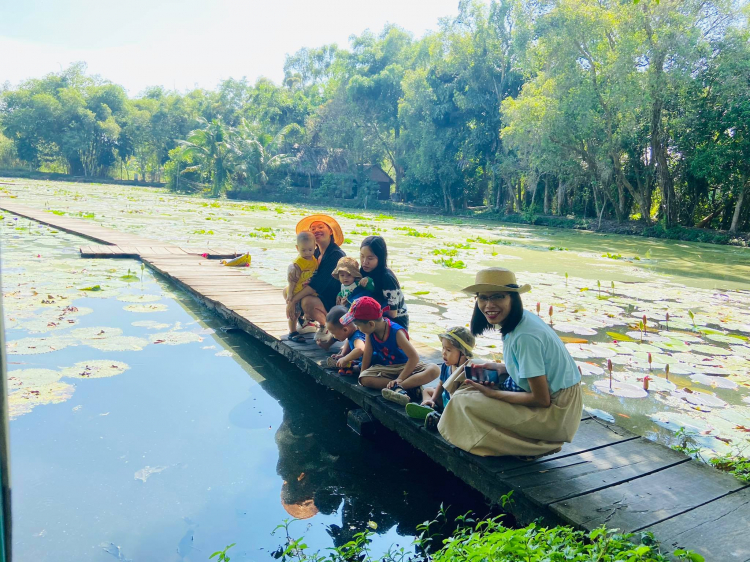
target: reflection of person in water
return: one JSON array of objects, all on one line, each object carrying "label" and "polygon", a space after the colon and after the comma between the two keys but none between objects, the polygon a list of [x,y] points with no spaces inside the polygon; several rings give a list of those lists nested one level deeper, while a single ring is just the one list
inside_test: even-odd
[{"label": "reflection of person in water", "polygon": [[[479,496],[405,443],[390,435],[383,438],[384,443],[365,441],[346,427],[346,410],[352,407],[351,402],[317,384],[305,375],[291,372],[289,364],[280,356],[270,356],[262,344],[252,344],[242,335],[243,345],[232,348],[257,371],[262,389],[283,407],[283,419],[275,435],[278,452],[277,472],[283,481],[280,492],[282,505],[290,516],[299,519],[309,519],[319,513],[328,515],[341,511],[341,523],[327,528],[335,545],[340,546],[351,540],[355,534],[369,529],[384,534],[396,524],[399,535],[416,535],[416,526],[436,515],[442,502],[455,508],[455,513],[463,513],[483,503]],[[252,411],[253,400],[249,399],[234,408],[229,417],[232,423],[241,427],[254,428],[258,422]],[[397,477],[417,465],[423,477],[415,480]],[[367,524],[371,521],[377,524],[377,530]],[[434,486],[442,480],[445,485]]]}]

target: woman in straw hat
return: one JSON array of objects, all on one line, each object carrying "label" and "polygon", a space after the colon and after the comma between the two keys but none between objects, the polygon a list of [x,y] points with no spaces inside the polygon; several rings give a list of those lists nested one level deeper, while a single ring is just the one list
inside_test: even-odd
[{"label": "woman in straw hat", "polygon": [[524,392],[503,391],[468,380],[452,395],[438,424],[438,430],[446,440],[464,450],[482,456],[512,455],[531,458],[558,452],[564,442],[570,442],[578,429],[582,411],[582,395],[580,385],[580,374],[574,361],[556,333],[537,316],[524,310],[520,295],[532,289],[528,284],[519,287],[513,272],[502,268],[488,268],[477,272],[475,283],[462,291],[475,295],[476,302],[471,322],[471,332],[476,335],[499,327],[503,338],[503,363],[483,364],[484,368],[497,370],[501,374],[507,373]]},{"label": "woman in straw hat", "polygon": [[344,236],[341,227],[335,219],[327,215],[321,214],[314,214],[301,219],[296,227],[297,234],[303,231],[310,231],[315,238],[316,248],[314,255],[318,260],[319,264],[317,270],[310,280],[308,285],[296,294],[287,304],[286,314],[289,319],[294,316],[296,304],[300,303],[305,318],[318,323],[320,327],[315,335],[315,340],[320,342],[330,340],[326,335],[325,324],[327,311],[336,304],[336,298],[341,286],[331,275],[338,262],[345,254],[340,247],[344,240]]}]

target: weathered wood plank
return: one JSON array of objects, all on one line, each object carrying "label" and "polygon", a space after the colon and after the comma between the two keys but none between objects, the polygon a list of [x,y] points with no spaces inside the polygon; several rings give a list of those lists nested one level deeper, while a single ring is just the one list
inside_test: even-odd
[{"label": "weathered wood plank", "polygon": [[703,556],[708,560],[719,560],[716,553],[721,553],[721,560],[732,560],[743,561],[750,560],[750,542],[748,538],[750,527],[750,487],[728,495],[645,529],[658,537],[663,547],[670,550],[679,548],[692,550]]},{"label": "weathered wood plank", "polygon": [[593,529],[603,524],[627,532],[638,531],[717,499],[744,486],[739,480],[696,461],[691,461],[667,468],[658,472],[601,490],[551,504],[550,508],[561,517],[586,529]]},{"label": "weathered wood plank", "polygon": [[681,454],[646,440],[639,438],[609,445],[605,447],[549,460],[542,460],[530,467],[523,467],[504,472],[504,476],[511,485],[542,505],[592,492],[650,474],[668,467],[687,462],[688,458]]}]

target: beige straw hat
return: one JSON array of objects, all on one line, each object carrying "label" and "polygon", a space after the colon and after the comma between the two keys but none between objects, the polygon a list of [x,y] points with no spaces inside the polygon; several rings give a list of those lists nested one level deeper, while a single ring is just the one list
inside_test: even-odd
[{"label": "beige straw hat", "polygon": [[308,231],[313,223],[317,222],[321,222],[327,225],[333,233],[334,240],[335,244],[340,246],[344,241],[344,237],[343,232],[338,222],[333,218],[324,214],[314,214],[303,218],[298,223],[296,227],[296,233],[298,234],[303,231]]},{"label": "beige straw hat", "polygon": [[493,292],[493,291],[525,293],[531,290],[531,286],[527,283],[519,287],[514,273],[508,269],[496,267],[492,267],[478,271],[475,278],[475,284],[461,290],[464,292],[471,294]]},{"label": "beige straw hat", "polygon": [[349,273],[353,278],[357,279],[361,279],[362,275],[360,271],[359,264],[356,259],[352,258],[353,257],[343,256],[338,262],[336,267],[332,273],[332,276],[338,278],[339,271],[344,271]]}]

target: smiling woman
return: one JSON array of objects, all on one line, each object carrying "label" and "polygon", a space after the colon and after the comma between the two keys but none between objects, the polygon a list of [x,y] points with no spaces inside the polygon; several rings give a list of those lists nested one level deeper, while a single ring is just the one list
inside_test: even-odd
[{"label": "smiling woman", "polygon": [[318,262],[318,267],[307,286],[297,293],[287,304],[287,318],[292,316],[297,303],[300,303],[305,318],[317,322],[320,326],[315,337],[316,341],[331,339],[325,337],[325,325],[326,313],[335,305],[340,286],[336,279],[332,278],[332,273],[341,257],[346,255],[339,245],[343,243],[344,238],[342,230],[337,221],[328,215],[320,214],[314,214],[301,219],[296,227],[297,234],[309,230],[315,238],[316,248],[314,255]]},{"label": "smiling woman", "polygon": [[570,442],[578,429],[582,411],[582,397],[579,372],[574,361],[555,332],[538,317],[524,310],[520,294],[531,290],[529,285],[518,286],[514,273],[502,268],[489,268],[477,272],[475,283],[462,291],[476,295],[476,303],[471,323],[473,334],[478,335],[499,325],[503,338],[504,363],[487,363],[484,367],[509,376],[524,392],[505,391],[468,380],[451,398],[437,427],[444,438],[461,449],[482,456],[514,455],[533,458],[559,452],[564,442]]}]

